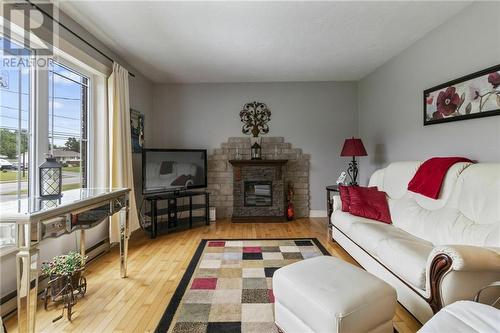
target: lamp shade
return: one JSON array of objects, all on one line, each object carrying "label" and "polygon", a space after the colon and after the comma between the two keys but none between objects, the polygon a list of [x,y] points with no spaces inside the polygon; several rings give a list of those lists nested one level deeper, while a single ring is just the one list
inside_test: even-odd
[{"label": "lamp shade", "polygon": [[367,156],[367,153],[361,139],[352,137],[354,138],[347,139],[345,140],[340,156]]}]

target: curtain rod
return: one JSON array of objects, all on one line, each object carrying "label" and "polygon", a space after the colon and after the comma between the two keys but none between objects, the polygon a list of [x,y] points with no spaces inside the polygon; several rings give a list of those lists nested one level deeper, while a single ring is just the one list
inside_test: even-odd
[{"label": "curtain rod", "polygon": [[[112,62],[115,62],[115,60],[100,50],[82,37],[76,33],[68,27],[53,17],[52,16],[30,0],[26,0],[27,2],[39,11],[46,15],[48,17],[59,25],[79,39],[87,45],[107,59]],[[134,77],[136,76],[132,72],[128,72],[130,76]]]}]

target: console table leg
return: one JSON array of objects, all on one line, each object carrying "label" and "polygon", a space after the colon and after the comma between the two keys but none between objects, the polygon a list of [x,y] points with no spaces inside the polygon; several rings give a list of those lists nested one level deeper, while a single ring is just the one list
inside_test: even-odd
[{"label": "console table leg", "polygon": [[38,268],[39,248],[20,249],[16,256],[17,268],[17,292],[18,332],[22,333],[35,332],[35,320],[37,304],[38,274]]},{"label": "console table leg", "polygon": [[129,209],[128,205],[121,210],[125,210],[125,219],[121,218],[120,221],[120,261],[121,277],[124,278],[127,276],[127,262],[128,250],[129,228]]},{"label": "console table leg", "polygon": [[85,230],[81,229],[83,230],[80,230],[80,241],[79,243],[80,253],[84,258],[86,254],[85,241]]}]

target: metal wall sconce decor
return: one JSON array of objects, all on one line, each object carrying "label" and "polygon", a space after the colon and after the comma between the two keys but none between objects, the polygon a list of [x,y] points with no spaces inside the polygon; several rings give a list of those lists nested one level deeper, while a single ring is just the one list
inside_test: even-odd
[{"label": "metal wall sconce decor", "polygon": [[267,105],[261,102],[254,102],[256,101],[244,104],[243,108],[240,112],[240,119],[244,124],[241,131],[245,134],[249,134],[251,133],[254,137],[258,137],[259,133],[266,134],[269,132],[269,127],[267,124],[271,119],[271,112],[268,108]]}]

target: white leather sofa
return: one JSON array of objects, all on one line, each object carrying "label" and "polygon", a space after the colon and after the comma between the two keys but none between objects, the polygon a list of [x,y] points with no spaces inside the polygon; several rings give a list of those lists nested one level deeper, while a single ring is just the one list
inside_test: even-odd
[{"label": "white leather sofa", "polygon": [[470,301],[459,301],[449,305],[442,309],[417,332],[420,333],[461,332],[490,333],[500,331],[500,310],[490,306]]},{"label": "white leather sofa", "polygon": [[458,163],[450,168],[445,178],[439,199],[435,200],[407,191],[407,185],[422,162],[397,162],[375,172],[370,178],[369,186],[376,186],[387,194],[393,224],[391,225],[341,212],[340,196],[334,196],[334,210],[331,217],[333,239],[337,242],[368,271],[378,276],[396,288],[399,302],[423,324],[444,306],[459,300],[471,300],[481,287],[500,279],[500,164],[482,164]]}]

